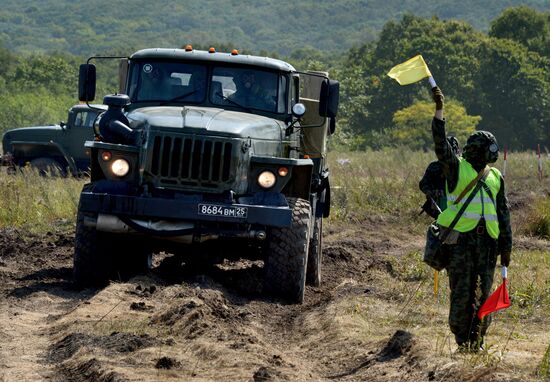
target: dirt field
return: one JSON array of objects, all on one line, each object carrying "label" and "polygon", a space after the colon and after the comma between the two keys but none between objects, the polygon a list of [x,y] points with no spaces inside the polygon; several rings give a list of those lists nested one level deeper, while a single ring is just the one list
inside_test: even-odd
[{"label": "dirt field", "polygon": [[[261,262],[238,261],[204,269],[200,274],[191,274],[179,258],[163,254],[155,255],[153,270],[148,274],[98,290],[76,291],[71,284],[73,233],[55,232],[39,237],[12,230],[0,230],[0,381],[156,381],[160,380],[207,381],[514,381],[536,379],[532,366],[541,360],[548,343],[548,323],[542,323],[534,337],[520,346],[510,344],[516,351],[505,353],[498,366],[485,361],[472,368],[470,360],[456,354],[448,335],[446,344],[429,334],[429,325],[408,324],[394,320],[411,306],[408,296],[393,290],[395,259],[422,249],[422,238],[411,233],[389,234],[389,227],[396,223],[382,220],[363,223],[359,229],[331,226],[325,236],[323,283],[321,288],[308,287],[304,305],[289,305],[262,295]],[[439,329],[446,332],[446,303],[430,316]],[[544,251],[550,249],[548,241],[530,241]]]}]

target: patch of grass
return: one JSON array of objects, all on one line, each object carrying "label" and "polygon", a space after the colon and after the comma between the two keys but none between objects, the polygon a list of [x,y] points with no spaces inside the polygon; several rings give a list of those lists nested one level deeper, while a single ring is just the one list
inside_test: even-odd
[{"label": "patch of grass", "polygon": [[26,168],[14,175],[8,175],[2,168],[0,174],[0,228],[7,227],[14,227],[23,228],[33,233],[44,232],[52,229],[52,225],[72,225],[75,219],[80,192],[85,181],[84,179],[47,177],[41,176],[35,171]]},{"label": "patch of grass", "polygon": [[[549,351],[547,340],[548,323],[546,318],[550,316],[550,250],[523,250],[512,253],[512,263],[509,269],[509,291],[512,301],[512,306],[493,315],[493,322],[489,328],[486,340],[485,349],[477,353],[456,354],[457,346],[448,326],[449,292],[448,278],[445,271],[439,273],[439,293],[434,294],[433,270],[422,263],[418,253],[409,253],[391,261],[395,275],[384,272],[373,272],[368,275],[369,282],[382,292],[362,298],[350,298],[341,313],[363,328],[362,334],[366,342],[370,338],[378,338],[399,329],[406,330],[427,341],[433,351],[434,356],[447,358],[464,367],[467,372],[477,373],[486,370],[499,370],[508,371],[527,380],[533,380],[537,377],[544,378],[548,376]],[[494,289],[500,285],[501,281],[499,269],[495,271]],[[530,354],[526,358],[517,354]]]},{"label": "patch of grass", "polygon": [[546,197],[536,199],[531,209],[530,209],[525,222],[525,234],[546,239],[550,239],[550,198]]},{"label": "patch of grass", "polygon": [[[328,158],[331,175],[332,201],[331,221],[361,220],[370,215],[382,216],[386,215],[397,216],[404,225],[425,225],[432,219],[424,215],[417,217],[425,198],[417,186],[428,164],[436,159],[434,152],[411,151],[407,148],[393,148],[377,151],[351,152],[330,152]],[[543,172],[546,176],[540,181],[537,177],[537,157],[531,152],[513,152],[508,155],[506,167],[505,187],[511,203],[512,223],[519,226],[518,234],[530,231],[539,236],[547,235],[550,218],[550,175],[550,160],[543,160]],[[504,164],[501,157],[493,166],[503,171]],[[531,210],[534,206],[531,218],[524,219],[523,212]],[[525,220],[531,222],[531,227],[523,229]]]},{"label": "patch of grass", "polygon": [[538,368],[538,375],[542,378],[549,378],[550,376],[550,345],[549,343],[548,347]]}]

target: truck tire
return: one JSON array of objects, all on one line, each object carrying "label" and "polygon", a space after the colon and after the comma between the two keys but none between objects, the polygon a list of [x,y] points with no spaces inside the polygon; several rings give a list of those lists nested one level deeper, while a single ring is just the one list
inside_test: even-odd
[{"label": "truck tire", "polygon": [[110,279],[125,280],[137,274],[144,273],[150,269],[152,264],[152,251],[140,240],[122,235],[99,232],[95,228],[84,226],[85,217],[96,218],[95,214],[78,211],[77,224],[75,238],[75,247],[73,269],[73,281],[78,288],[91,287],[101,287],[106,285]]},{"label": "truck tire", "polygon": [[307,258],[308,254],[311,213],[310,203],[306,200],[295,198],[288,198],[289,206],[292,210],[292,225],[287,228],[272,228],[269,232],[266,250],[265,267],[265,289],[270,293],[277,295],[294,303],[302,303],[304,298]]},{"label": "truck tire", "polygon": [[106,285],[114,270],[112,243],[93,227],[89,227],[84,224],[85,218],[95,218],[94,214],[78,211],[75,238],[75,245],[73,263],[73,279],[75,286],[79,288],[92,287],[101,287]]},{"label": "truck tire", "polygon": [[59,162],[54,159],[46,157],[39,157],[30,161],[30,166],[38,171],[41,176],[66,176],[66,172],[63,167]]},{"label": "truck tire", "polygon": [[313,224],[314,226],[312,236],[309,243],[309,248],[307,264],[306,284],[318,287],[320,286],[321,282],[322,254],[322,217],[316,217]]}]

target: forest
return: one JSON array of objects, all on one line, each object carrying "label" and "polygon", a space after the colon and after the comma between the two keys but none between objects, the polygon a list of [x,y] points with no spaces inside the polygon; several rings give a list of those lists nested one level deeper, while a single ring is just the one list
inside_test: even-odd
[{"label": "forest", "polygon": [[[550,13],[546,1],[532,1],[532,6],[511,6],[492,16],[486,7],[476,15],[468,0],[460,6],[448,6],[440,16],[430,16],[429,12],[436,13],[435,2],[404,1],[400,18],[382,22],[382,7],[361,25],[346,19],[368,10],[377,2],[340,1],[337,14],[331,3],[321,2],[320,7],[306,6],[304,2],[285,9],[291,16],[288,21],[297,28],[292,19],[309,14],[333,22],[338,32],[326,35],[327,25],[321,25],[317,35],[313,32],[265,30],[267,23],[251,27],[253,31],[244,35],[215,33],[202,36],[186,34],[187,27],[200,30],[200,19],[213,25],[215,16],[206,17],[194,0],[185,4],[191,11],[170,10],[175,28],[182,23],[182,14],[192,17],[178,33],[161,41],[175,48],[196,40],[195,47],[219,46],[221,50],[234,46],[243,47],[244,53],[275,56],[288,61],[300,69],[328,69],[332,77],[341,82],[341,100],[337,135],[331,145],[353,150],[404,145],[414,149],[428,149],[431,141],[428,126],[433,113],[427,81],[402,87],[385,75],[391,67],[421,53],[446,96],[448,129],[464,143],[465,137],[475,129],[488,130],[496,134],[500,144],[515,150],[533,149],[537,144],[550,149]],[[137,5],[125,19],[114,11],[104,18],[107,6],[90,9],[92,3],[53,1],[47,15],[37,2],[9,0],[0,13],[0,133],[9,128],[59,122],[66,117],[66,110],[76,102],[78,64],[95,52],[128,54],[152,41],[159,27],[145,22]],[[235,15],[235,25],[249,25],[248,19],[261,20],[263,12],[273,11],[276,2],[266,2],[264,8],[255,9],[255,17],[243,12],[241,19]],[[99,95],[115,90],[115,78],[100,78]],[[109,20],[114,39],[104,38],[97,34]],[[121,27],[122,20],[142,30],[137,44],[128,26]],[[64,23],[55,20],[63,5],[71,15]],[[68,40],[66,30],[73,28],[72,41]],[[140,10],[145,12],[157,3],[151,3]],[[158,7],[165,10],[167,6],[161,1]],[[476,21],[459,21],[456,16]],[[393,1],[385,1],[387,7],[394,6]],[[26,10],[21,14],[14,12],[16,8]],[[415,9],[415,14],[409,13],[406,9]],[[232,11],[243,6],[241,1]],[[232,17],[229,11],[224,17]],[[36,45],[44,44],[41,50]]]}]

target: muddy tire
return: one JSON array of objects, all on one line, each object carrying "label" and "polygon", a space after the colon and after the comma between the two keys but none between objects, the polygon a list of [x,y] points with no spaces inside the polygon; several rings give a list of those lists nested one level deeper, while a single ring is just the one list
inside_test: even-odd
[{"label": "muddy tire", "polygon": [[268,293],[279,296],[293,303],[303,303],[305,289],[306,267],[308,252],[311,215],[311,208],[309,202],[299,198],[288,198],[289,205],[292,210],[292,223],[290,228],[273,228],[269,231],[266,251],[264,288]]},{"label": "muddy tire", "polygon": [[73,262],[73,279],[75,286],[79,288],[90,287],[100,287],[106,285],[109,279],[114,272],[114,265],[111,244],[106,242],[106,238],[99,232],[95,228],[86,226],[85,221],[87,218],[94,219],[94,214],[78,211],[75,239],[75,246]]},{"label": "muddy tire", "polygon": [[320,217],[314,218],[313,231],[309,244],[309,248],[307,264],[306,283],[313,286],[318,287],[320,286],[321,282],[322,254],[322,218]]},{"label": "muddy tire", "polygon": [[152,252],[141,240],[125,236],[100,232],[92,227],[88,227],[84,224],[85,218],[96,219],[96,214],[78,212],[75,240],[75,247],[73,269],[73,278],[75,286],[79,288],[90,287],[101,287],[106,285],[110,279],[119,280],[125,280],[141,273],[146,273],[152,266]]},{"label": "muddy tire", "polygon": [[40,157],[30,161],[30,166],[38,171],[41,176],[66,176],[66,172],[61,164],[57,161],[51,158],[44,157]]}]

